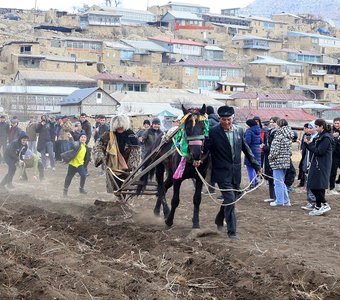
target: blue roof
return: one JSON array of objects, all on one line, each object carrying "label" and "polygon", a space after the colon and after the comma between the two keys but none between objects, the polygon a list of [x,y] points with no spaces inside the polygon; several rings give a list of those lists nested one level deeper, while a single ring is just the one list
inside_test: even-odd
[{"label": "blue roof", "polygon": [[289,31],[288,32],[288,36],[301,36],[315,38],[319,38],[333,40],[340,40],[340,39],[334,37],[328,36],[317,34],[301,32]]},{"label": "blue roof", "polygon": [[61,105],[78,104],[80,103],[86,98],[94,92],[100,88],[96,87],[94,88],[90,88],[80,89],[73,92],[73,93],[66,97],[61,101],[60,102]]}]

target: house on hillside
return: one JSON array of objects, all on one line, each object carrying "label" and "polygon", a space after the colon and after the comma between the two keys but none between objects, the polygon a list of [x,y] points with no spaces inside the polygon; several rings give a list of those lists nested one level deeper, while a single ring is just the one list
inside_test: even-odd
[{"label": "house on hillside", "polygon": [[121,25],[122,14],[112,11],[89,10],[80,16],[80,21],[79,26],[82,30],[86,30],[93,33],[102,34],[112,34],[113,27],[116,27]]},{"label": "house on hillside", "polygon": [[288,28],[288,24],[284,22],[280,21],[276,21],[269,18],[253,16],[251,16],[247,18],[251,20],[250,28],[251,26],[252,30],[251,34],[253,35],[271,38],[274,39],[282,39],[286,37],[287,36]]},{"label": "house on hillside", "polygon": [[102,6],[100,10],[110,14],[119,15],[121,16],[120,21],[121,25],[136,25],[134,26],[147,25],[148,23],[152,23],[156,21],[156,15],[153,13],[149,11],[143,10],[137,10],[128,8],[116,7],[107,7]]},{"label": "house on hillside", "polygon": [[97,88],[90,88],[80,89],[75,91],[65,98],[60,102],[62,115],[80,115],[81,113],[85,113],[91,116],[99,114],[109,115],[116,114],[117,109],[121,104],[116,100],[109,94],[100,88],[96,87]]},{"label": "house on hillside", "polygon": [[287,36],[288,39],[287,44],[287,48],[299,49],[317,52],[321,54],[327,54],[338,53],[340,48],[340,38],[311,33],[300,32],[292,31],[288,31]]},{"label": "house on hillside", "polygon": [[203,51],[204,46],[206,45],[200,42],[196,42],[191,40],[176,39],[165,37],[149,37],[149,41],[150,40],[156,43],[165,48],[170,52],[175,54],[179,54],[180,59],[181,58],[196,57],[202,57]]},{"label": "house on hillside", "polygon": [[271,16],[272,20],[277,21],[279,21],[287,24],[290,26],[295,25],[295,26],[300,23],[301,23],[302,19],[302,18],[297,15],[289,13],[281,12],[283,13],[274,14]]},{"label": "house on hillside", "polygon": [[304,68],[303,64],[295,63],[290,62],[282,60],[269,56],[258,56],[256,60],[249,62],[249,69],[252,76],[249,76],[249,80],[254,80],[260,86],[289,89],[291,84],[301,84],[303,81],[304,72]]},{"label": "house on hillside", "polygon": [[164,79],[175,80],[178,82],[180,88],[198,89],[202,91],[205,90],[216,90],[218,82],[223,81],[238,83],[243,83],[243,72],[242,68],[233,65],[226,61],[212,61],[195,59],[197,60],[181,60],[180,62],[170,65],[165,69],[164,69],[162,74]]},{"label": "house on hillside", "polygon": [[40,43],[35,41],[12,41],[2,45],[0,48],[0,61],[1,69],[0,73],[8,75],[10,74],[14,74],[17,70],[16,66],[19,64],[18,60],[18,56],[28,56],[32,57],[30,64],[33,68],[39,66],[36,64],[40,59]]},{"label": "house on hillside", "polygon": [[106,92],[111,93],[118,91],[122,92],[123,91],[127,91],[146,92],[148,88],[149,81],[145,81],[134,75],[121,74],[101,73],[92,78],[98,81],[98,86],[102,86],[102,87]]},{"label": "house on hillside", "polygon": [[28,86],[46,86],[69,87],[83,88],[92,87],[96,87],[97,83],[96,80],[80,75],[76,73],[68,72],[61,72],[27,71],[22,70],[17,72],[15,76],[14,81],[17,85]]},{"label": "house on hillside", "polygon": [[272,50],[271,55],[279,59],[288,60],[286,61],[295,62],[303,62],[307,63],[312,62],[317,62],[315,63],[321,62],[321,54],[318,53],[313,51],[300,50],[285,48],[281,48],[283,49],[273,51]]},{"label": "house on hillside", "polygon": [[210,9],[209,7],[204,6],[197,4],[186,3],[180,2],[169,1],[168,3],[164,5],[158,6],[157,5],[149,7],[148,10],[152,12],[156,15],[161,17],[165,15],[166,13],[170,11],[174,11],[185,12],[194,14],[198,16],[202,16],[204,14],[209,13]]},{"label": "house on hillside", "polygon": [[305,104],[310,104],[314,103],[313,100],[301,94],[293,93],[290,94],[286,93],[270,93],[258,92],[260,93],[254,92],[239,92],[231,94],[230,98],[234,100],[229,104],[242,108],[243,107],[273,108],[297,108]]},{"label": "house on hillside", "polygon": [[69,56],[53,55],[43,55],[21,54],[13,54],[11,58],[14,73],[20,70],[28,70],[49,71],[60,72],[58,71],[67,72],[76,72],[79,74],[86,76],[92,76],[97,73],[97,62],[93,60],[81,59],[77,59],[74,57]]},{"label": "house on hillside", "polygon": [[120,42],[134,49],[134,55],[132,61],[137,64],[158,64],[162,63],[163,59],[167,60],[166,58],[169,51],[167,49],[152,41],[146,40],[132,40],[122,39]]},{"label": "house on hillside", "polygon": [[93,60],[98,62],[102,62],[103,58],[103,52],[104,44],[102,40],[89,39],[85,38],[71,37],[72,36],[64,38],[55,37],[50,40],[50,49],[54,55],[71,56],[76,59]]},{"label": "house on hillside", "polygon": [[169,30],[174,31],[180,30],[182,29],[193,30],[197,30],[212,29],[212,27],[210,26],[206,26],[205,21],[200,17],[196,15],[189,12],[175,11],[169,11],[161,18],[161,22],[164,23],[168,24],[168,26]]},{"label": "house on hillside", "polygon": [[203,59],[206,60],[223,60],[224,58],[224,49],[221,48],[213,45],[208,45],[204,47],[203,52]]},{"label": "house on hillside", "polygon": [[232,38],[232,42],[233,46],[237,49],[239,53],[252,57],[259,55],[267,55],[271,51],[281,49],[282,41],[267,38],[258,36],[248,35],[241,35],[237,34]]},{"label": "house on hillside", "polygon": [[248,18],[233,16],[234,15],[217,14],[207,13],[209,14],[204,14],[202,17],[205,22],[208,22],[214,24],[234,25],[248,27],[250,27],[251,21],[252,20],[246,19]]}]

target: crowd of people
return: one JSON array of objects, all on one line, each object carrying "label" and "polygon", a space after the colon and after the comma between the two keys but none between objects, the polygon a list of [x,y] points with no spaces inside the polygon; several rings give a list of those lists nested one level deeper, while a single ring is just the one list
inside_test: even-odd
[{"label": "crowd of people", "polygon": [[[296,174],[292,159],[292,142],[300,143],[301,159],[299,164],[298,185],[294,188],[305,188],[307,204],[301,207],[310,211],[309,215],[321,215],[332,209],[325,199],[327,194],[337,195],[340,188],[340,175],[337,179],[337,171],[340,166],[340,118],[334,118],[332,127],[321,118],[304,125],[303,135],[299,140],[285,119],[274,116],[263,122],[258,116],[247,120],[245,130],[234,122],[234,111],[232,107],[224,106],[220,107],[216,114],[213,107],[208,106],[207,110],[210,132],[206,144],[210,151],[212,166],[208,179],[213,187],[216,183],[222,191],[221,197],[224,204],[216,217],[215,223],[220,230],[225,220],[230,238],[237,238],[236,229],[236,218],[233,204],[237,195],[227,189],[240,189],[241,175],[241,151],[245,154],[244,162],[251,188],[259,184],[259,173],[267,180],[269,196],[265,201],[270,203],[270,207],[291,206],[291,194],[294,190],[293,184]],[[25,129],[20,127],[18,118],[14,116],[8,121],[4,115],[0,116],[0,162],[7,164],[8,170],[0,184],[0,188],[13,189],[12,183],[17,167],[20,167],[20,180],[28,180],[26,169],[33,168],[33,178],[43,180],[45,171],[48,167],[54,172],[56,161],[61,161],[68,165],[64,185],[63,195],[67,197],[72,180],[77,172],[80,177],[79,193],[86,194],[85,184],[88,174],[88,165],[92,158],[95,164],[107,178],[107,189],[110,193],[117,182],[112,183],[112,178],[117,177],[122,180],[127,177],[130,171],[136,168],[152,148],[158,136],[163,135],[160,119],[145,120],[141,129],[136,132],[132,131],[129,117],[125,115],[114,116],[109,123],[104,115],[96,115],[94,125],[90,123],[86,114],[82,113],[79,117],[71,119],[66,116],[58,117],[43,115],[37,120],[31,116]],[[93,151],[88,145],[94,144]]]}]

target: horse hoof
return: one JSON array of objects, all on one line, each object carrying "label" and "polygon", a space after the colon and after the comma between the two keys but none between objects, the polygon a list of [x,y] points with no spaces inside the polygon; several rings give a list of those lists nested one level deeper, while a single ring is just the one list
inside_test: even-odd
[{"label": "horse hoof", "polygon": [[160,211],[158,210],[159,211],[155,210],[153,212],[155,217],[160,217]]},{"label": "horse hoof", "polygon": [[171,228],[173,224],[173,222],[166,220],[165,221],[165,226],[166,224],[167,228]]},{"label": "horse hoof", "polygon": [[193,224],[192,228],[195,229],[199,229],[200,227],[200,225],[198,224]]}]

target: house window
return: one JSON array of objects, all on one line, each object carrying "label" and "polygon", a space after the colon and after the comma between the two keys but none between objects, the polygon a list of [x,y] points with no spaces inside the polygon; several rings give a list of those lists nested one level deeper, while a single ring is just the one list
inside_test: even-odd
[{"label": "house window", "polygon": [[101,104],[102,102],[102,94],[103,93],[99,92],[97,93],[96,94],[96,104]]},{"label": "house window", "polygon": [[21,46],[20,49],[20,53],[31,53],[31,46]]}]

